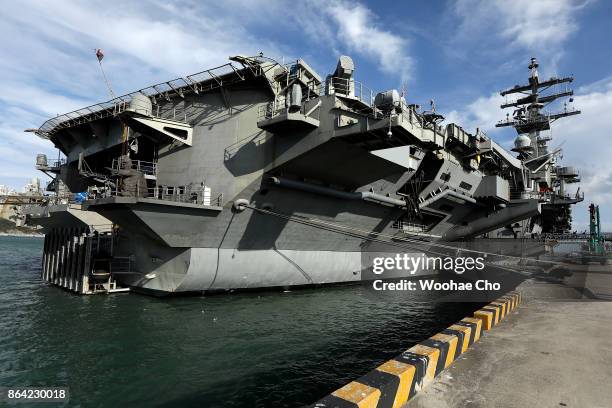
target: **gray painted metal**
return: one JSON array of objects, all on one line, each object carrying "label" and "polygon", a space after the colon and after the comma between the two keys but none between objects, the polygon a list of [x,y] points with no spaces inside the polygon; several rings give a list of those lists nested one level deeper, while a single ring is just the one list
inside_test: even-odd
[{"label": "gray painted metal", "polygon": [[362,200],[366,200],[403,207],[406,207],[406,202],[400,199],[395,199],[371,192],[347,192],[310,184],[292,180],[276,177],[271,177],[270,180],[275,184],[279,186],[320,194],[343,199],[353,200],[357,199]]}]

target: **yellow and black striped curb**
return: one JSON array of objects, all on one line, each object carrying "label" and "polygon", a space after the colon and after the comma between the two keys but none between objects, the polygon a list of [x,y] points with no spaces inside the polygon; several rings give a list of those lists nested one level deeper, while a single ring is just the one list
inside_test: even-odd
[{"label": "yellow and black striped curb", "polygon": [[430,383],[443,370],[480,338],[483,333],[495,326],[519,305],[522,299],[521,293],[511,292],[493,302],[474,312],[474,316],[465,318],[426,340],[414,346],[361,377],[326,396],[308,408],[398,408],[403,406],[421,389]]}]

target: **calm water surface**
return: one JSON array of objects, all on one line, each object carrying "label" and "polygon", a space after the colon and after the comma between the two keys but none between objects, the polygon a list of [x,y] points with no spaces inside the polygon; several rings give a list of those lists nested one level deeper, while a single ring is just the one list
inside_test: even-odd
[{"label": "calm water surface", "polygon": [[40,262],[43,240],[38,238],[0,237],[0,386],[68,386],[72,397],[66,406],[85,407],[292,407],[313,402],[347,382],[356,378],[419,341],[446,327],[476,309],[478,305],[423,302],[372,297],[360,286],[274,293],[224,295],[220,296],[158,299],[134,294],[120,294],[109,296],[78,296],[50,286],[40,280]]}]

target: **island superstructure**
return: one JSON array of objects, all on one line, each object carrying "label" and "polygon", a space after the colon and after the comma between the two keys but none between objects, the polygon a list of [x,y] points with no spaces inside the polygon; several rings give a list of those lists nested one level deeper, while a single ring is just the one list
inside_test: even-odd
[{"label": "island superstructure", "polygon": [[558,99],[570,97],[569,102],[573,102],[573,90],[566,88],[551,93],[541,94],[552,87],[573,82],[574,78],[570,76],[561,78],[553,77],[540,83],[538,71],[539,63],[533,57],[529,65],[530,75],[528,84],[516,86],[499,94],[503,96],[518,94],[523,95],[514,101],[502,104],[500,108],[515,108],[511,117],[508,112],[506,120],[496,123],[497,127],[513,126],[518,134],[513,148],[528,170],[527,174],[529,185],[522,194],[526,196],[544,197],[541,214],[531,219],[520,232],[542,233],[568,233],[571,228],[571,205],[584,200],[578,189],[573,196],[568,193],[566,185],[580,182],[579,173],[575,167],[557,167],[556,162],[561,153],[561,148],[550,150],[548,144],[552,139],[551,135],[542,132],[550,131],[552,122],[564,117],[580,114],[579,110],[569,108],[566,101],[562,110],[548,113],[544,108]]},{"label": "island superstructure", "polygon": [[[46,232],[43,262],[43,278],[80,294],[125,287],[156,294],[290,287],[360,281],[368,255],[377,251],[397,252],[399,242],[463,242],[486,236],[528,236],[551,230],[547,206],[554,208],[581,200],[567,197],[566,185],[578,175],[555,163],[559,150],[548,152],[539,134],[547,125],[534,126],[557,118],[541,111],[542,97],[530,101],[525,125],[516,114],[510,123],[520,132],[516,142],[518,158],[482,132],[469,133],[456,123],[443,124],[443,115],[406,101],[396,89],[375,93],[354,78],[355,68],[352,58],[342,55],[332,73],[323,78],[302,59],[284,65],[261,55],[252,57],[236,56],[226,65],[163,83],[48,120],[35,132],[58,147],[66,158],[52,163],[39,154],[36,167],[54,178],[50,188],[57,193],[45,203],[23,208],[29,223],[42,225]],[[528,90],[534,91],[533,72]]]}]

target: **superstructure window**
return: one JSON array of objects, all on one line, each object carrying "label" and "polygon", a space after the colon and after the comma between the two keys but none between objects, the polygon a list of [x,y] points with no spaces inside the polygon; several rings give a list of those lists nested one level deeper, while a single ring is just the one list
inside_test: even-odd
[{"label": "superstructure window", "polygon": [[472,185],[468,183],[462,181],[459,186],[461,188],[470,191],[472,189]]},{"label": "superstructure window", "polygon": [[448,182],[450,179],[451,178],[451,174],[449,173],[443,173],[440,175],[440,179],[446,182]]}]

